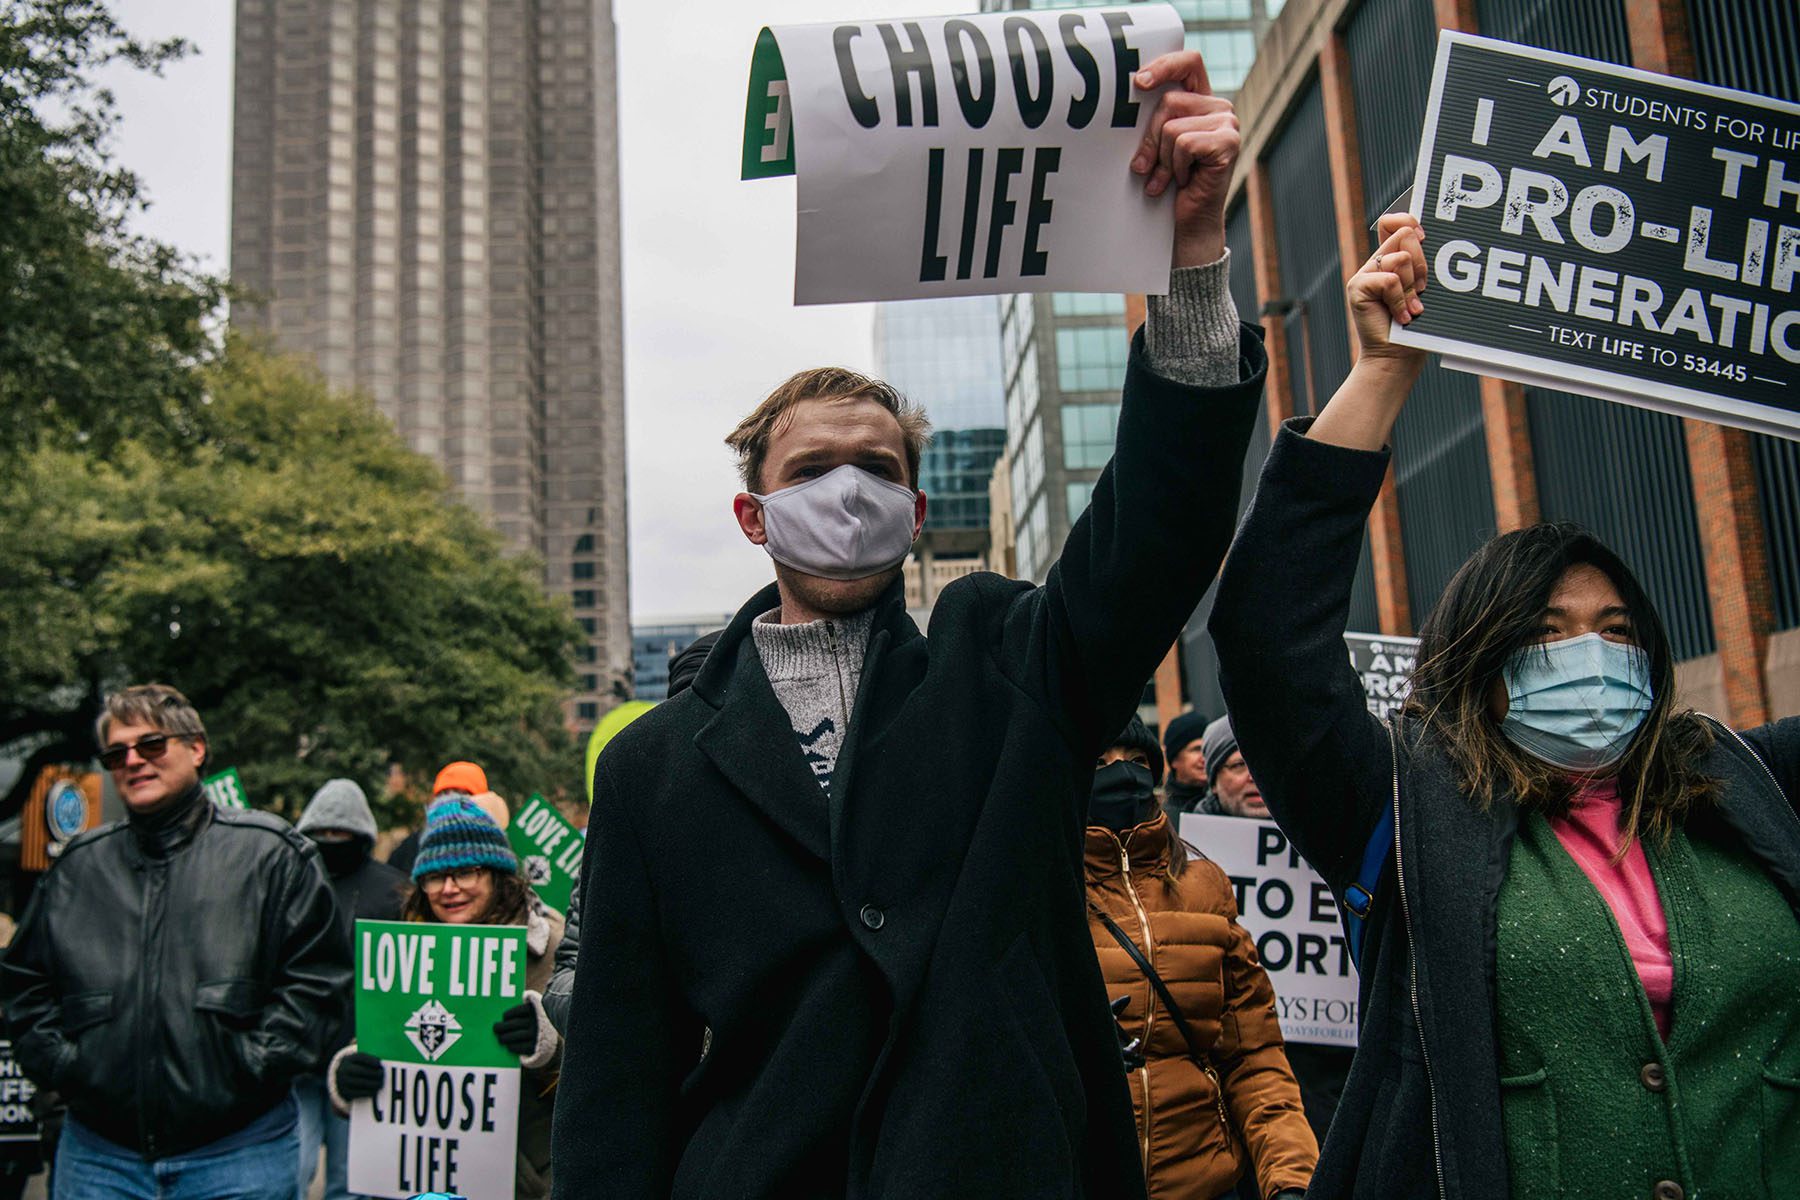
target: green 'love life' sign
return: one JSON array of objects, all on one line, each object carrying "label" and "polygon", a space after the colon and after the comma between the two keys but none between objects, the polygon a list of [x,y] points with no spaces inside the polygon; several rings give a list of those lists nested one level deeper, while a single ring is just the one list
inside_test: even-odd
[{"label": "green 'love life' sign", "polygon": [[518,1057],[501,1046],[492,1029],[501,1014],[522,1001],[526,983],[527,942],[523,927],[364,921],[356,922],[356,1024],[358,1049],[384,1060],[383,1080],[375,1095],[351,1104],[347,1183],[357,1195],[398,1199],[436,1191],[478,1197],[502,1197],[514,1194],[521,1070]]},{"label": "green 'love life' sign", "polygon": [[547,906],[566,916],[574,884],[579,876],[585,841],[579,830],[564,818],[552,804],[539,795],[534,794],[508,826],[507,836],[520,861],[521,872]]},{"label": "green 'love life' sign", "polygon": [[501,1047],[491,1028],[506,1010],[521,1003],[526,986],[527,946],[523,926],[458,925],[360,920],[356,922],[356,1031],[359,1050],[388,1061],[474,1067],[518,1067],[518,1057]]},{"label": "green 'love life' sign", "polygon": [[230,768],[202,780],[203,793],[217,807],[247,810],[249,806],[240,776],[235,768]]}]

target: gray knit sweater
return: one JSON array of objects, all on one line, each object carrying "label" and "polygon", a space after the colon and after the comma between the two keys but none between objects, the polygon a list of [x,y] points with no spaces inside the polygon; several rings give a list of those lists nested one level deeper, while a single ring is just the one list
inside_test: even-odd
[{"label": "gray knit sweater", "polygon": [[[874,611],[799,625],[781,625],[779,608],[758,618],[751,626],[752,637],[774,691],[789,716],[800,748],[822,789],[828,789],[854,707]],[[1164,377],[1193,386],[1223,387],[1239,381],[1239,322],[1228,287],[1229,251],[1216,263],[1172,272],[1169,296],[1150,296],[1144,333],[1147,364]]]}]

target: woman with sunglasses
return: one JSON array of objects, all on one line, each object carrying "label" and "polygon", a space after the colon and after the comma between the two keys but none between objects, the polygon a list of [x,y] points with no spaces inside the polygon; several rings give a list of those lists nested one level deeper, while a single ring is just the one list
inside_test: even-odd
[{"label": "woman with sunglasses", "polygon": [[[515,1195],[520,1200],[549,1196],[551,1180],[550,1147],[551,1119],[562,1048],[561,1039],[543,1012],[542,993],[552,974],[555,950],[562,934],[563,920],[544,908],[518,871],[518,860],[497,823],[470,799],[448,798],[431,807],[411,875],[416,885],[402,906],[403,919],[428,923],[525,926],[527,947],[527,989],[524,1002],[505,1013],[493,1028],[503,1047],[519,1056],[522,1071]],[[357,1051],[353,1043],[333,1060],[329,1078],[334,1103],[346,1113],[349,1101],[375,1096],[383,1084],[382,1061]]]},{"label": "woman with sunglasses", "polygon": [[1494,538],[1462,565],[1424,625],[1412,699],[1390,727],[1371,716],[1341,643],[1367,514],[1388,470],[1387,441],[1424,357],[1387,341],[1390,318],[1406,325],[1424,309],[1425,237],[1414,217],[1384,217],[1381,244],[1347,288],[1361,355],[1319,418],[1291,420],[1278,436],[1220,582],[1211,628],[1239,743],[1281,827],[1361,921],[1362,1037],[1309,1197],[1524,1197],[1753,1200],[1792,1195],[1800,1163],[1800,718],[1740,733],[1676,704],[1673,654],[1662,621],[1628,566],[1595,537],[1567,524],[1540,524]]}]

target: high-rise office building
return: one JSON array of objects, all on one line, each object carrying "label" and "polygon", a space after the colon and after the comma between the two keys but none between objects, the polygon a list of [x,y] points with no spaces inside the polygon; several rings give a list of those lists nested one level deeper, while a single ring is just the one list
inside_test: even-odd
[{"label": "high-rise office building", "polygon": [[[1001,313],[1007,444],[1016,568],[1020,576],[1042,582],[1076,519],[1086,508],[1095,481],[1111,455],[1127,353],[1123,296],[1058,293],[1002,297]],[[1254,61],[1260,36],[1283,7],[1283,0],[1170,0],[1185,22],[1185,46],[1203,52],[1215,92],[1234,94]],[[982,0],[983,12],[1074,7],[1078,0]]]},{"label": "high-rise office building", "polygon": [[904,572],[908,606],[916,610],[929,610],[941,588],[962,575],[989,568],[989,482],[1005,444],[1004,411],[997,300],[993,295],[884,303],[878,306],[875,325],[875,349],[881,375],[926,411],[932,422],[932,439],[921,458],[919,483],[929,499],[926,523]]},{"label": "high-rise office building", "polygon": [[930,498],[926,531],[987,530],[987,483],[1004,443],[1004,406],[1000,355],[998,302],[992,295],[940,299],[890,302],[878,305],[875,322],[875,350],[881,376],[926,410],[933,427],[932,441],[921,460],[921,486]]},{"label": "high-rise office building", "polygon": [[608,0],[237,0],[231,275],[248,296],[234,307],[233,320],[271,333],[281,347],[311,355],[331,384],[368,393],[413,448],[438,460],[463,498],[490,519],[512,548],[542,556],[546,590],[568,596],[586,633],[570,720],[587,728],[630,681],[614,26]]}]

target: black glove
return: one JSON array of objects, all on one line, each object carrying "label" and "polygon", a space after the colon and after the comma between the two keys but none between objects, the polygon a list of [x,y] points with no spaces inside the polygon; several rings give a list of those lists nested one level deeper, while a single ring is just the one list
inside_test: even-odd
[{"label": "black glove", "polygon": [[493,1027],[496,1037],[507,1051],[523,1058],[531,1055],[538,1046],[538,1018],[536,1008],[528,1002],[519,1004],[505,1011]]},{"label": "black glove", "polygon": [[1115,1033],[1118,1040],[1123,1067],[1128,1072],[1134,1071],[1144,1066],[1145,1060],[1142,1050],[1141,1038],[1128,1038],[1120,1019],[1129,1002],[1130,996],[1122,996],[1110,1002],[1110,1006],[1115,1022]]},{"label": "black glove", "polygon": [[382,1060],[372,1055],[360,1052],[353,1052],[343,1057],[336,1066],[335,1083],[337,1093],[347,1101],[370,1098],[378,1094],[384,1079],[384,1066]]}]

